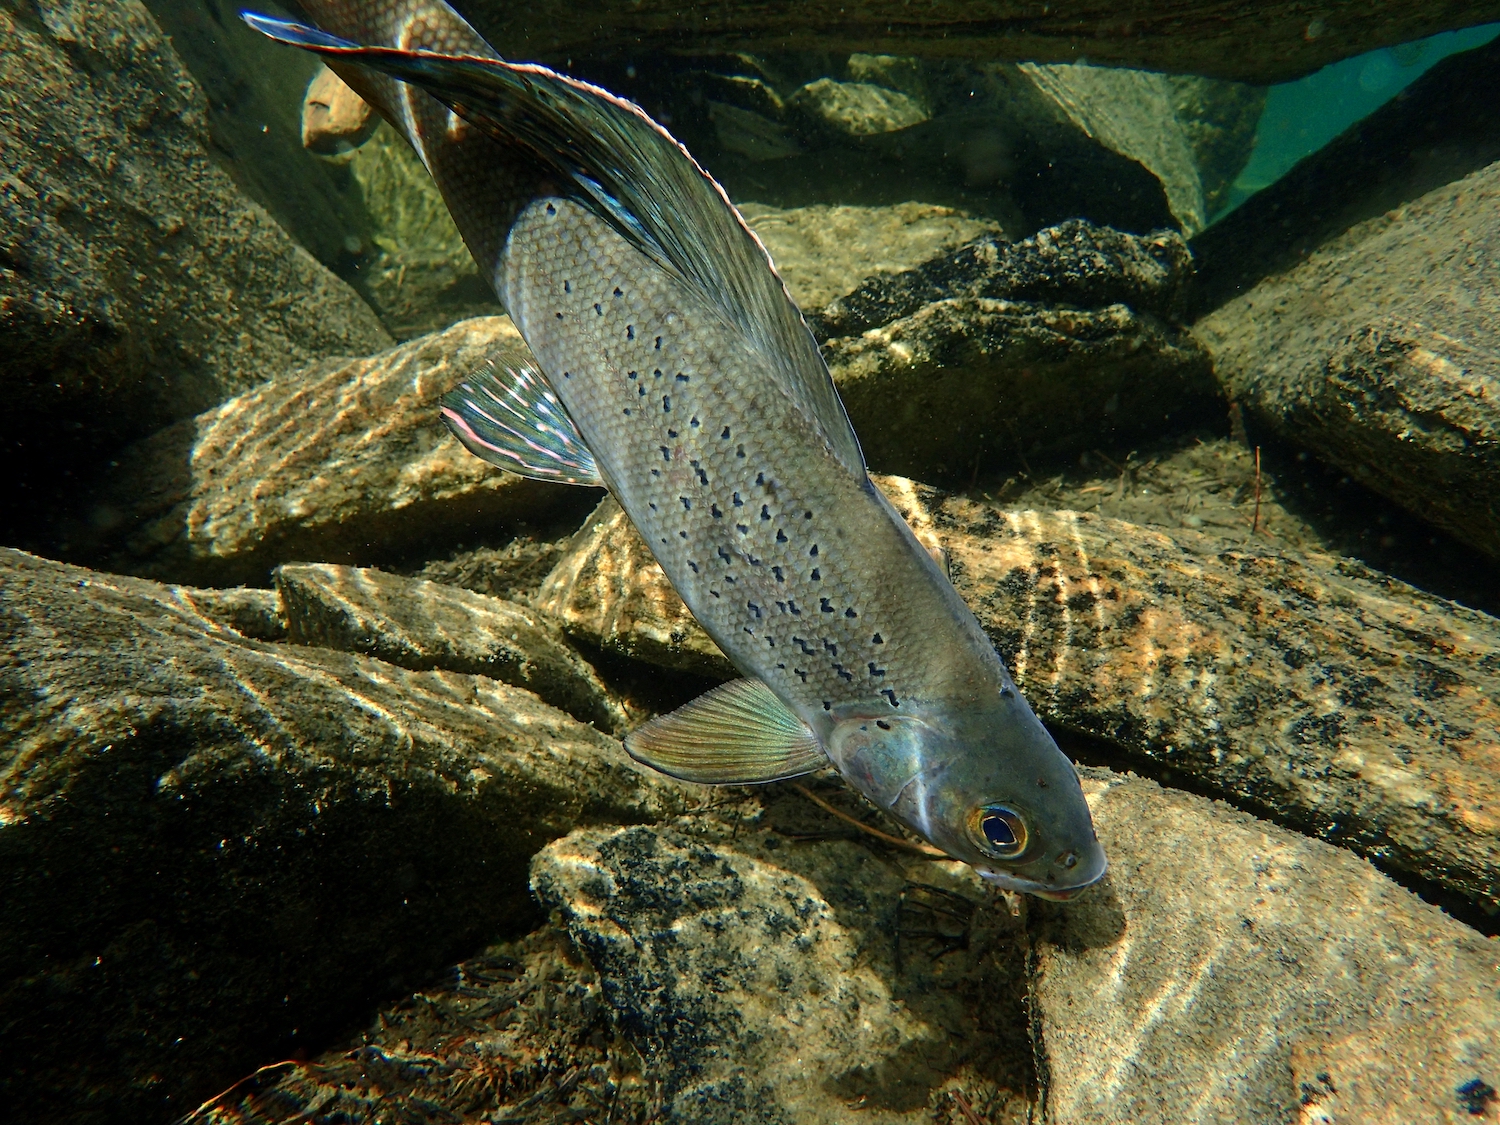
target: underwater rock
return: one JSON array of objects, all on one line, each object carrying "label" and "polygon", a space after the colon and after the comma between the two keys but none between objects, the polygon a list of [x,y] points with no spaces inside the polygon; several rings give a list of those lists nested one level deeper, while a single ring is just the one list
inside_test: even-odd
[{"label": "underwater rock", "polygon": [[286,620],[287,638],[290,642],[364,654],[413,670],[439,669],[486,676],[530,691],[549,704],[615,735],[623,734],[627,717],[586,661],[564,641],[560,627],[536,609],[421,579],[406,578],[376,570],[324,564],[278,566],[273,575]]},{"label": "underwater rock", "polygon": [[[1300,557],[1256,544],[1232,545],[1185,530],[1172,533],[1080,513],[999,511],[888,477],[875,479],[921,536],[946,548],[954,582],[996,644],[1034,708],[1049,723],[1103,739],[1307,831],[1493,908],[1500,895],[1500,711],[1492,688],[1500,663],[1500,623],[1343,559],[1312,554]],[[613,501],[605,500],[539,594],[538,602],[583,640],[646,660],[727,678],[735,673],[691,617]]]},{"label": "underwater rock", "polygon": [[597,647],[666,668],[728,680],[739,673],[688,611],[613,496],[606,496],[542,583],[534,600],[537,608],[559,620],[568,632]]},{"label": "underwater rock", "polygon": [[6,342],[7,406],[1,426],[9,500],[35,521],[39,490],[56,487],[59,459],[105,458],[110,447],[216,405],[274,371],[289,370],[324,356],[369,353],[391,342],[363,300],[295,243],[210,157],[204,98],[148,11],[138,2],[43,1],[24,18],[8,7],[0,14],[0,165],[0,334]]},{"label": "underwater rock", "polygon": [[358,147],[370,138],[380,121],[376,112],[335,73],[324,66],[313,77],[304,95],[301,119],[301,134],[303,147],[320,155],[336,155]]},{"label": "underwater rock", "polygon": [[417,983],[462,950],[535,923],[524,875],[528,858],[546,841],[583,824],[636,822],[682,811],[686,789],[634,766],[616,742],[515,688],[481,676],[412,671],[347,653],[250,641],[193,611],[189,592],[7,552],[0,553],[0,628],[9,658],[0,668],[0,865],[7,906],[0,913],[0,1025],[27,1030],[9,1037],[0,1088],[9,1112],[23,1119],[159,1121],[174,1117],[261,1065],[318,1042],[366,1012],[370,996]]},{"label": "underwater rock", "polygon": [[675,10],[630,0],[603,0],[591,6],[589,20],[576,20],[576,9],[565,0],[539,0],[520,11],[504,0],[476,0],[468,6],[470,17],[504,56],[562,63],[569,57],[616,54],[628,42],[634,57],[782,51],[837,55],[858,52],[954,59],[1075,62],[1084,57],[1102,65],[1204,75],[1260,85],[1291,80],[1351,55],[1500,19],[1500,5],[1491,0],[1462,0],[1437,6],[1396,3],[1332,3],[1315,10],[1289,0],[1230,5],[1201,1],[1134,7],[1125,12],[1109,0],[1064,0],[1041,7],[1016,0],[978,5],[913,5],[906,0],[867,0],[856,8],[831,0],[787,0],[755,4],[723,4],[693,12],[690,19]]},{"label": "underwater rock", "polygon": [[1186,1125],[1226,1122],[1356,1122],[1367,1125],[1469,1120],[1464,1090],[1475,1082],[1500,1085],[1500,979],[1494,943],[1418,899],[1348,852],[1287,832],[1216,802],[1100,770],[1088,770],[1084,782],[1112,868],[1106,881],[1069,905],[1032,902],[1029,926],[1036,971],[1032,989],[1046,1122],[1059,1125]]},{"label": "underwater rock", "polygon": [[1002,237],[999,223],[941,206],[911,202],[879,207],[815,205],[785,209],[752,202],[741,205],[742,215],[766,247],[790,293],[816,329],[816,310],[838,298],[884,280],[887,275],[901,275],[984,235]]},{"label": "underwater rock", "polygon": [[788,108],[806,117],[816,129],[852,136],[865,136],[894,132],[929,120],[930,114],[921,101],[904,92],[865,82],[841,82],[826,77],[802,86],[788,101]]},{"label": "underwater rock", "polygon": [[488,530],[589,501],[580,491],[502,473],[467,452],[445,429],[437,409],[439,399],[497,349],[510,349],[512,363],[528,362],[530,354],[508,318],[479,318],[364,359],[331,361],[281,376],[127,450],[106,491],[96,498],[89,524],[99,538],[91,543],[85,527],[71,550],[80,557],[103,558],[112,570],[203,584],[264,581],[270,568],[285,561],[375,562],[421,543],[461,540],[476,524]]},{"label": "underwater rock", "polygon": [[1070,220],[1013,243],[989,233],[951,251],[932,253],[913,267],[869,277],[855,288],[848,289],[807,318],[820,339],[856,335],[919,311],[929,303],[965,297],[1004,298],[1097,309],[1118,303],[1171,320],[1183,311],[1186,288],[1193,277],[1193,258],[1180,234],[1166,229],[1142,237],[1079,220]]},{"label": "underwater rock", "polygon": [[1210,219],[1227,203],[1231,186],[1249,161],[1267,96],[1265,87],[1216,80],[1193,75],[1167,75],[1167,81],[1175,116],[1190,147],[1198,174],[1206,212]]},{"label": "underwater rock", "polygon": [[1357,479],[1491,557],[1500,559],[1500,299],[1494,262],[1500,257],[1500,166],[1499,162],[1377,218],[1365,220],[1323,245],[1297,267],[1270,278],[1198,322],[1193,331],[1213,354],[1215,371],[1227,394],[1277,435],[1316,452]]},{"label": "underwater rock", "polygon": [[[955,1087],[987,1092],[986,1120],[1024,1121],[1025,1019],[1019,978],[1025,967],[1019,924],[970,872],[915,861],[913,871],[852,841],[791,842],[751,830],[735,841],[707,826],[580,830],[540,851],[532,864],[532,888],[594,967],[614,1023],[641,1050],[647,1076],[660,1083],[663,1120],[701,1125],[831,1125],[857,1118],[890,1125],[962,1120],[949,1100]],[[929,926],[936,916],[926,905],[946,910],[946,946]]]},{"label": "underwater rock", "polygon": [[430,561],[410,572],[411,576],[525,604],[531,603],[538,588],[566,551],[572,539],[572,532],[554,540],[520,536],[501,548],[482,547],[456,551],[447,557]]}]

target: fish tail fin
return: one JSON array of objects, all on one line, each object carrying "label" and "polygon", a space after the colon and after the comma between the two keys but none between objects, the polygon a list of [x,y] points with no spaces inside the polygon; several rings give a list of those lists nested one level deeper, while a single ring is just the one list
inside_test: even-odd
[{"label": "fish tail fin", "polygon": [[529,363],[504,368],[493,355],[480,365],[459,387],[442,397],[441,412],[445,424],[469,451],[489,463],[522,476],[561,483],[594,486],[604,486],[593,455],[541,372]]}]

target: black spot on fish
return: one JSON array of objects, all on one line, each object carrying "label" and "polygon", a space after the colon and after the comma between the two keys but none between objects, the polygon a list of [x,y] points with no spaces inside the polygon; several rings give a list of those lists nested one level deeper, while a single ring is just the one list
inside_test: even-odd
[{"label": "black spot on fish", "polygon": [[787,666],[783,663],[776,663],[776,667],[781,670],[785,670]]},{"label": "black spot on fish", "polygon": [[662,401],[662,407],[664,412],[670,412],[671,408],[671,403],[670,396],[663,396]]},{"label": "black spot on fish", "polygon": [[601,316],[603,315],[602,304],[596,302],[593,306],[595,310],[597,315]]},{"label": "black spot on fish", "polygon": [[688,564],[693,573],[699,573],[699,568],[698,564],[694,561],[689,560]]},{"label": "black spot on fish", "polygon": [[725,574],[726,582],[734,583],[738,580],[734,576],[730,574]]},{"label": "black spot on fish", "polygon": [[691,503],[688,497],[683,496],[679,498],[683,505],[685,510],[691,510]]},{"label": "black spot on fish", "polygon": [[804,512],[804,519],[813,519],[813,512],[809,510]]},{"label": "black spot on fish", "polygon": [[871,643],[876,644],[883,644],[884,642],[882,635],[878,633],[873,634]]},{"label": "black spot on fish", "polygon": [[665,462],[670,462],[671,458],[669,447],[661,446],[659,448],[663,456]]},{"label": "black spot on fish", "polygon": [[755,484],[760,485],[765,485],[764,473],[758,471]]},{"label": "black spot on fish", "polygon": [[654,350],[660,350],[662,345],[662,336],[655,336]]},{"label": "black spot on fish", "polygon": [[736,529],[743,535],[748,535],[749,529],[747,525],[741,524],[736,524]]},{"label": "black spot on fish", "polygon": [[823,708],[826,712],[831,710],[831,701],[824,700],[822,703]]},{"label": "black spot on fish", "polygon": [[769,514],[768,505],[763,504],[761,509],[760,516],[761,520],[768,521],[772,518],[770,512]]},{"label": "black spot on fish", "polygon": [[819,568],[813,568],[810,574],[810,579],[814,581],[819,581],[821,577]]},{"label": "black spot on fish", "polygon": [[649,507],[653,511],[657,511],[657,505],[653,502],[648,502]]},{"label": "black spot on fish", "polygon": [[732,494],[732,504],[737,507],[743,506],[743,501],[739,493],[737,491]]},{"label": "black spot on fish", "polygon": [[563,289],[565,293],[571,293],[572,289],[570,280],[565,280],[564,282]]},{"label": "black spot on fish", "polygon": [[784,582],[785,580],[781,566],[772,566],[771,569],[777,580]]},{"label": "black spot on fish", "polygon": [[633,340],[635,337],[634,329],[633,325],[627,325],[626,334],[627,340]]},{"label": "black spot on fish", "polygon": [[623,297],[623,292],[617,285],[613,290],[613,296],[617,298]]},{"label": "black spot on fish", "polygon": [[728,566],[732,561],[732,557],[724,547],[721,546],[717,548],[717,553]]},{"label": "black spot on fish", "polygon": [[731,435],[730,427],[727,426],[723,428],[720,437],[723,439],[729,439]]},{"label": "black spot on fish", "polygon": [[564,371],[563,376],[566,380],[567,379],[571,378],[571,372],[568,371]]},{"label": "black spot on fish", "polygon": [[652,469],[651,471],[651,475],[658,477],[660,476],[660,470]]},{"label": "black spot on fish", "polygon": [[883,677],[886,673],[886,669],[880,668],[873,662],[868,663],[869,673],[872,677]]},{"label": "black spot on fish", "polygon": [[743,632],[753,637],[755,635],[753,629],[747,626],[742,627]]},{"label": "black spot on fish", "polygon": [[645,397],[646,393],[644,385],[638,385],[638,393],[640,397]]},{"label": "black spot on fish", "polygon": [[674,439],[679,436],[677,431],[670,429],[667,431],[669,437]]},{"label": "black spot on fish", "polygon": [[762,614],[761,608],[757,603],[751,602],[747,602],[747,606],[755,615],[757,619],[761,618]]},{"label": "black spot on fish", "polygon": [[685,540],[689,537],[685,530],[680,530],[679,535],[681,539]]},{"label": "black spot on fish", "polygon": [[841,664],[835,663],[833,666],[838,675],[847,682],[853,680],[853,675],[845,668]]},{"label": "black spot on fish", "polygon": [[807,641],[794,635],[791,639],[797,645],[804,654],[813,654],[814,651]]},{"label": "black spot on fish", "polygon": [[800,669],[794,669],[795,674],[799,676],[800,679],[803,683],[807,682],[807,674],[806,670]]},{"label": "black spot on fish", "polygon": [[788,600],[787,605],[788,610],[791,614],[799,616],[802,614],[800,609],[793,600]]},{"label": "black spot on fish", "polygon": [[837,644],[829,640],[825,639],[822,642],[824,650],[834,656],[838,656],[838,648]]},{"label": "black spot on fish", "polygon": [[776,542],[780,543],[784,543],[788,541],[786,536],[783,530],[778,528],[776,538]]},{"label": "black spot on fish", "polygon": [[679,372],[675,376],[675,381],[682,383],[686,383],[690,381],[690,377],[687,375]]},{"label": "black spot on fish", "polygon": [[556,213],[555,206],[549,202],[545,207],[546,214],[553,217]]},{"label": "black spot on fish", "polygon": [[899,707],[899,702],[897,701],[896,694],[893,689],[882,689],[879,694],[886,696],[892,707],[895,708]]},{"label": "black spot on fish", "polygon": [[830,599],[823,597],[818,600],[820,600],[820,609],[822,612],[831,613],[836,612],[830,603]]},{"label": "black spot on fish", "polygon": [[844,612],[844,617],[853,619],[858,617],[857,612],[852,608],[847,608]]},{"label": "black spot on fish", "polygon": [[719,592],[714,590],[710,589],[710,594],[716,598],[720,598],[721,596]]},{"label": "black spot on fish", "polygon": [[632,412],[631,412],[630,408],[623,408],[623,415],[630,416]]},{"label": "black spot on fish", "polygon": [[722,518],[723,513],[716,504],[711,504],[711,515],[715,518]]},{"label": "black spot on fish", "polygon": [[892,729],[889,723],[883,720],[877,720],[876,724],[878,728],[888,731]]},{"label": "black spot on fish", "polygon": [[635,380],[638,376],[638,371],[632,370],[627,372],[627,378],[631,380]]},{"label": "black spot on fish", "polygon": [[809,551],[809,557],[817,558],[819,551],[818,544],[814,544]]},{"label": "black spot on fish", "polygon": [[699,420],[696,416],[693,416],[690,421],[690,426],[696,428],[700,427],[701,424]]},{"label": "black spot on fish", "polygon": [[777,600],[776,603],[780,612],[785,613],[787,612],[787,605],[785,602]]},{"label": "black spot on fish", "polygon": [[737,448],[736,456],[739,458],[745,458],[746,456],[745,450],[743,444],[739,444]]},{"label": "black spot on fish", "polygon": [[660,378],[664,375],[660,368],[653,369],[653,378]]},{"label": "black spot on fish", "polygon": [[564,319],[564,314],[560,311],[555,313],[555,318],[560,320]]}]

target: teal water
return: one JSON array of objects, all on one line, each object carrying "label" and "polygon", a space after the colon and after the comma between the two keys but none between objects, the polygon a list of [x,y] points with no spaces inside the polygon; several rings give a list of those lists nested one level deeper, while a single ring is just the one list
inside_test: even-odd
[{"label": "teal water", "polygon": [[1259,125],[1251,158],[1232,186],[1227,206],[1212,218],[1216,222],[1250,196],[1275,182],[1298,163],[1404,90],[1430,68],[1452,54],[1483,46],[1500,34],[1500,23],[1493,23],[1381,49],[1334,63],[1304,78],[1271,87]]}]

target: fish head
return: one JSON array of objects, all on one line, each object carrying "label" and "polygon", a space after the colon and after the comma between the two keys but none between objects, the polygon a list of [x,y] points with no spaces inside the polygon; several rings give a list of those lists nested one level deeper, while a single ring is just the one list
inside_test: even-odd
[{"label": "fish head", "polygon": [[900,713],[854,708],[834,725],[824,741],[831,758],[850,782],[944,853],[970,864],[985,879],[1003,888],[1051,899],[1068,899],[1103,877],[1107,865],[1076,770],[1013,687],[1008,684],[990,700],[945,701],[926,704],[903,700]]}]

